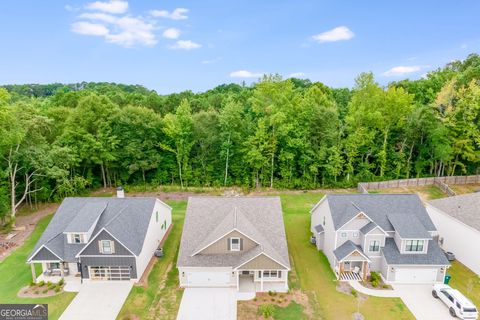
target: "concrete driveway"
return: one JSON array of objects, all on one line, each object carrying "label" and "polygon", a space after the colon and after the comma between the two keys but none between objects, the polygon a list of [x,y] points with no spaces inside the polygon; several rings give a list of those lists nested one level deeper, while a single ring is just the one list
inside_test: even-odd
[{"label": "concrete driveway", "polygon": [[453,319],[449,314],[448,308],[438,299],[433,298],[431,293],[432,289],[432,285],[426,285],[408,284],[400,285],[392,285],[397,294],[403,301],[413,314],[417,320],[449,320]]},{"label": "concrete driveway", "polygon": [[119,312],[133,285],[133,283],[129,281],[87,281],[80,286],[80,291],[61,316],[59,320],[88,320],[92,319],[105,320],[114,320]]},{"label": "concrete driveway", "polygon": [[236,290],[231,288],[185,288],[177,317],[177,320],[215,320],[219,319],[226,320],[236,320],[237,316],[237,307]]}]

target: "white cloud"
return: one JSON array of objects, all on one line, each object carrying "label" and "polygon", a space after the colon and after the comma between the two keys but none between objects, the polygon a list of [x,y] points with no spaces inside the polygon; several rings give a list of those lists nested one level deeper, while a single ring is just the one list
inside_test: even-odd
[{"label": "white cloud", "polygon": [[148,46],[153,46],[158,42],[154,33],[153,34],[154,25],[145,21],[140,18],[137,18],[125,16],[126,17],[119,18],[115,23],[115,25],[118,30],[116,33],[112,33],[106,36],[106,40],[109,42],[118,44],[125,47],[131,47],[137,44]]},{"label": "white cloud", "polygon": [[80,17],[78,18],[90,20],[95,20],[110,23],[116,23],[116,22],[118,19],[118,17],[109,14],[101,13],[84,13],[78,16]]},{"label": "white cloud", "polygon": [[82,22],[76,22],[72,24],[72,31],[83,35],[101,36],[105,36],[109,34],[109,29],[102,24],[93,23],[81,21]]},{"label": "white cloud", "polygon": [[302,72],[294,72],[296,73],[292,73],[288,76],[291,78],[302,78],[306,76],[306,74]]},{"label": "white cloud", "polygon": [[163,35],[164,38],[173,39],[177,39],[180,35],[180,30],[175,28],[169,28],[165,30],[162,35]]},{"label": "white cloud", "polygon": [[196,43],[190,40],[178,40],[175,44],[167,46],[170,49],[175,49],[188,50],[197,49],[201,47],[201,44]]},{"label": "white cloud", "polygon": [[79,8],[68,4],[67,3],[64,7],[66,11],[73,12],[78,11],[79,9]]},{"label": "white cloud", "polygon": [[382,75],[388,77],[402,76],[420,71],[423,67],[421,66],[396,66],[384,72]]},{"label": "white cloud", "polygon": [[235,78],[259,78],[263,76],[263,73],[258,73],[245,70],[239,70],[230,73],[230,77]]},{"label": "white cloud", "polygon": [[92,10],[96,10],[105,12],[113,14],[120,14],[125,13],[128,9],[128,3],[127,1],[117,0],[111,0],[107,2],[97,1],[93,2],[86,5],[86,8]]},{"label": "white cloud", "polygon": [[188,16],[185,14],[189,12],[189,10],[185,8],[177,8],[170,12],[166,10],[154,10],[150,11],[150,14],[155,17],[172,19],[173,20],[183,20],[188,19]]},{"label": "white cloud", "polygon": [[330,30],[313,36],[312,39],[320,43],[329,42],[334,42],[339,41],[348,40],[354,37],[354,34],[348,27],[344,26],[340,26]]}]

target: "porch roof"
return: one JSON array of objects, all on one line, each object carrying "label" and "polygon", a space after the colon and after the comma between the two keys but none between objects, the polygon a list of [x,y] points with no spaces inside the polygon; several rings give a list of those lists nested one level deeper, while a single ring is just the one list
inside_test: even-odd
[{"label": "porch roof", "polygon": [[358,252],[363,259],[359,260],[360,261],[370,261],[368,257],[366,256],[361,247],[355,244],[350,240],[348,240],[336,249],[334,250],[334,254],[337,260],[340,261],[344,260],[346,258],[354,252]]}]

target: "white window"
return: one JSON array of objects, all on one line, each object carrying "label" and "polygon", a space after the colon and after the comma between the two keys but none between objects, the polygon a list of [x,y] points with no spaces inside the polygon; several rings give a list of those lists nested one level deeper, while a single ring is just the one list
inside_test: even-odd
[{"label": "white window", "polygon": [[352,238],[358,238],[359,237],[359,233],[357,232],[353,232],[352,236],[354,237]]},{"label": "white window", "polygon": [[347,237],[347,233],[346,232],[342,232],[341,235],[342,238],[346,238]]},{"label": "white window", "polygon": [[100,244],[101,253],[106,254],[110,254],[114,253],[113,244],[113,242],[109,240],[102,240],[101,239]]},{"label": "white window", "polygon": [[230,250],[233,251],[240,251],[240,238],[230,238]]},{"label": "white window", "polygon": [[[282,275],[281,270],[264,270],[262,275],[264,279],[265,278],[281,278]],[[261,274],[259,271],[259,275]]]},{"label": "white window", "polygon": [[78,244],[82,243],[82,238],[80,234],[73,234],[72,237],[73,243]]},{"label": "white window", "polygon": [[423,252],[424,250],[424,240],[407,240],[406,242],[405,251],[410,252]]},{"label": "white window", "polygon": [[369,252],[378,252],[380,248],[379,246],[380,242],[377,240],[371,240],[369,244]]}]

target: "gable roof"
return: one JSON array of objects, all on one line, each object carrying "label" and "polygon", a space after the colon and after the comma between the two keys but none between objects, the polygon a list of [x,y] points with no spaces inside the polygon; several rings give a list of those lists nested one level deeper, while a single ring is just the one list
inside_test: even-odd
[{"label": "gable roof", "polygon": [[425,254],[401,254],[393,238],[386,238],[385,245],[382,249],[383,254],[386,260],[387,264],[392,265],[441,265],[445,266],[450,265],[445,255],[442,250],[437,243],[433,240],[428,240],[428,252]]},{"label": "gable roof", "polygon": [[416,217],[419,223],[428,231],[437,231],[418,195],[414,194],[328,194],[327,198],[330,209],[335,230],[337,230],[354,217],[361,211],[376,224],[385,231],[395,231],[387,215],[397,216],[401,219],[408,219],[408,215],[412,215]]},{"label": "gable roof", "polygon": [[460,195],[429,201],[430,204],[434,207],[473,228],[480,231],[480,191],[475,193]]},{"label": "gable roof", "polygon": [[410,239],[414,238],[421,239],[431,239],[431,235],[429,233],[415,215],[408,213],[401,216],[393,214],[387,214],[388,219],[400,237],[406,239]]},{"label": "gable roof", "polygon": [[360,232],[364,233],[362,234],[367,234],[374,229],[378,227],[378,225],[377,224],[373,222],[370,222],[364,226],[360,229]]},{"label": "gable roof", "polygon": [[[290,268],[282,211],[279,197],[190,197],[188,202],[177,264],[180,267],[229,267],[236,267],[263,253],[283,265]],[[234,230],[244,234],[258,244],[252,249],[245,252],[233,252],[226,254],[203,254],[202,250]]]},{"label": "gable roof", "polygon": [[333,252],[338,261],[342,261],[343,259],[347,257],[351,254],[356,251],[360,253],[365,259],[365,260],[370,261],[370,260],[364,253],[361,247],[355,244],[350,240],[348,240],[345,242],[340,246],[336,248]]},{"label": "gable roof", "polygon": [[[85,244],[69,244],[64,234],[65,230],[89,229],[87,221],[91,223],[90,226],[98,219],[91,237],[92,240],[102,229],[107,230],[110,234],[136,255],[140,254],[154,207],[157,199],[153,198],[130,197],[126,198],[81,197],[65,198],[34,248],[28,259],[30,260],[39,249],[43,246],[47,248],[60,257],[63,261],[76,262],[75,256],[85,247]],[[82,218],[85,213],[85,220]],[[95,212],[93,214],[90,209]]]}]

